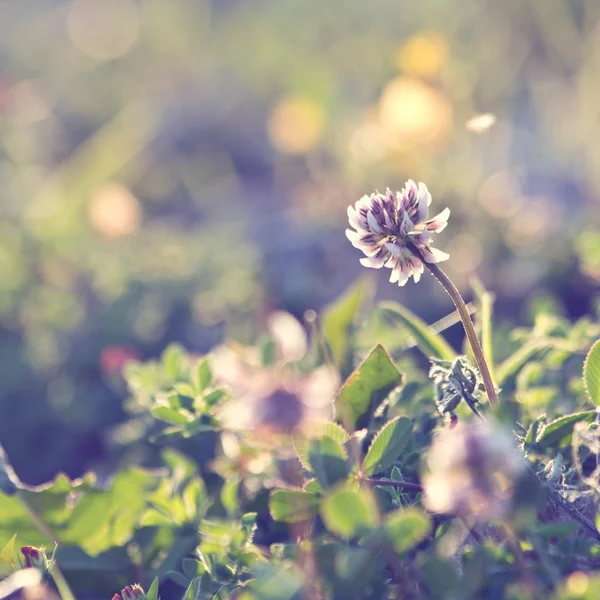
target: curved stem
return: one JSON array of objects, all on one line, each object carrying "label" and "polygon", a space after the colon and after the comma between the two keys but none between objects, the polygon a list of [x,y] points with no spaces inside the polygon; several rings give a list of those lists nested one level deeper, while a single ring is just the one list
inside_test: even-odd
[{"label": "curved stem", "polygon": [[[422,259],[424,265],[446,290],[455,305],[460,317],[482,378],[483,382],[490,404],[494,406],[498,404],[498,400],[494,384],[478,338],[467,307],[459,291],[446,274],[434,263],[429,263]],[[416,246],[412,250],[422,257]]]}]

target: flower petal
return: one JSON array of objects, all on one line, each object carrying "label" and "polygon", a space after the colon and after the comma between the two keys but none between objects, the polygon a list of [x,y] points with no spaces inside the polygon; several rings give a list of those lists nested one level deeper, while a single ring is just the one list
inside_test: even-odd
[{"label": "flower petal", "polygon": [[419,182],[418,188],[419,190],[419,196],[421,197],[425,197],[427,206],[428,207],[431,205],[432,199],[430,192],[429,192],[427,187],[423,182]]},{"label": "flower petal", "polygon": [[415,217],[414,219],[416,223],[420,223],[426,220],[428,216],[429,211],[428,207],[431,202],[431,196],[426,187],[421,181],[418,188],[418,204],[417,204]]},{"label": "flower petal", "polygon": [[402,252],[402,247],[397,244],[389,242],[384,244],[385,248],[390,252],[395,255],[399,256]]},{"label": "flower petal", "polygon": [[420,248],[424,261],[430,263],[437,263],[445,261],[449,258],[449,254],[431,246],[425,246],[425,247]]},{"label": "flower petal", "polygon": [[371,231],[378,234],[382,234],[383,233],[383,229],[382,228],[377,221],[373,214],[371,210],[370,209],[367,213],[367,219],[369,227]]},{"label": "flower petal", "polygon": [[446,207],[446,209],[431,219],[426,222],[426,227],[428,231],[433,232],[439,233],[445,229],[447,225],[450,214],[450,209]]},{"label": "flower petal", "polygon": [[382,256],[376,256],[364,258],[360,259],[360,263],[364,266],[370,268],[381,268],[389,257],[385,254],[382,254]]},{"label": "flower petal", "polygon": [[364,225],[361,221],[359,214],[352,206],[349,206],[347,210],[348,218],[350,226],[357,230],[364,229]]},{"label": "flower petal", "polygon": [[424,266],[421,260],[415,257],[413,259],[413,270],[414,282],[417,283],[419,282],[422,275],[424,271]]}]

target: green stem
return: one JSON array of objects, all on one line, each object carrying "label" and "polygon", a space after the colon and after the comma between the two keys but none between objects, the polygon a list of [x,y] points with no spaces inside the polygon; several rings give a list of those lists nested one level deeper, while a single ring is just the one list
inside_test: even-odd
[{"label": "green stem", "polygon": [[421,485],[416,483],[401,481],[396,481],[384,479],[368,478],[364,480],[373,485],[385,486],[398,487],[412,490],[418,492],[424,491]]},{"label": "green stem", "polygon": [[[494,406],[498,404],[498,400],[495,387],[484,355],[467,307],[460,293],[447,275],[440,269],[436,263],[429,263],[423,260],[423,263],[444,288],[451,298],[456,307],[462,322],[468,340],[471,346],[477,365],[479,369],[490,404]],[[419,256],[423,257],[415,246],[412,250]]]},{"label": "green stem", "polygon": [[[17,496],[23,508],[40,531],[46,537],[55,544],[59,545],[58,539],[47,526],[29,502],[24,491],[19,490]],[[53,561],[50,571],[51,576],[62,600],[76,600],[74,595],[64,577],[57,564]]]}]

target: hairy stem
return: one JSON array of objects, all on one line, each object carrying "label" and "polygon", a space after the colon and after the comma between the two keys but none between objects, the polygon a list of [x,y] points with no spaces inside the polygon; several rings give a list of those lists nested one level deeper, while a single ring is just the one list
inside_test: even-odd
[{"label": "hairy stem", "polygon": [[411,490],[418,492],[421,492],[423,489],[420,484],[402,481],[396,481],[384,479],[367,478],[364,480],[373,485],[385,486],[398,487]]},{"label": "hairy stem", "polygon": [[[477,365],[479,369],[490,404],[494,406],[498,404],[498,400],[494,384],[478,338],[467,307],[459,291],[446,274],[434,263],[430,263],[423,261],[423,263],[444,288],[451,298],[457,309],[470,345],[473,351]],[[413,252],[417,252],[419,256],[421,256],[417,248],[414,247]]]}]

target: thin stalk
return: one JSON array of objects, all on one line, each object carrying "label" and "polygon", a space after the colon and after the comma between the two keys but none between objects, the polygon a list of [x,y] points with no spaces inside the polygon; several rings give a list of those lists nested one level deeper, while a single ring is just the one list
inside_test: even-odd
[{"label": "thin stalk", "polygon": [[396,481],[384,479],[367,478],[364,480],[373,485],[385,486],[398,487],[419,492],[423,491],[422,485],[415,483],[400,481]]},{"label": "thin stalk", "polygon": [[[23,491],[18,491],[17,496],[22,506],[41,533],[58,546],[59,542],[57,538],[39,515],[36,510],[32,507]],[[62,600],[76,600],[74,595],[56,562],[54,560],[50,572],[50,573]]]},{"label": "thin stalk", "polygon": [[[491,405],[494,406],[498,404],[498,400],[494,384],[486,361],[477,335],[467,307],[460,293],[447,275],[440,269],[436,263],[429,263],[423,260],[423,263],[444,288],[451,298],[459,314],[468,340],[472,348],[475,359],[483,380],[484,387]],[[417,255],[421,256],[416,246],[412,248]]]}]

